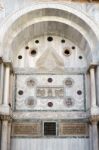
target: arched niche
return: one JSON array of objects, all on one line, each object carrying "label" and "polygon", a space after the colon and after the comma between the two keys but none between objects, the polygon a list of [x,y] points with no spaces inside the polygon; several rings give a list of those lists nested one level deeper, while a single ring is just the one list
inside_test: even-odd
[{"label": "arched niche", "polygon": [[37,5],[33,5],[17,12],[11,16],[6,20],[1,29],[0,39],[1,51],[1,56],[3,56],[4,60],[9,62],[10,61],[14,62],[12,61],[15,57],[17,52],[20,48],[22,45],[26,44],[34,38],[42,35],[46,35],[48,34],[61,36],[67,38],[73,42],[84,51],[88,65],[95,63],[98,63],[98,53],[99,34],[97,28],[97,26],[93,23],[91,19],[81,12],[80,12],[69,6],[58,4],[53,5],[53,3],[47,4],[41,3]]}]

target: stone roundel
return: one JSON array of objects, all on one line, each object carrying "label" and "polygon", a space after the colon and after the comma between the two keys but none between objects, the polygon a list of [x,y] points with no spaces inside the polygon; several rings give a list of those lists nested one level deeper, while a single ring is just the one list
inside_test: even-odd
[{"label": "stone roundel", "polygon": [[33,78],[28,78],[26,82],[27,86],[30,88],[34,87],[36,82],[35,81]]},{"label": "stone roundel", "polygon": [[31,96],[27,98],[25,102],[28,107],[35,107],[36,103],[36,99],[35,101],[34,97]]},{"label": "stone roundel", "polygon": [[68,107],[68,108],[73,106],[74,104],[74,99],[71,97],[66,97],[66,99],[64,101],[65,106]]},{"label": "stone roundel", "polygon": [[64,82],[67,87],[69,87],[73,86],[74,82],[72,78],[67,78],[67,80],[66,78]]}]

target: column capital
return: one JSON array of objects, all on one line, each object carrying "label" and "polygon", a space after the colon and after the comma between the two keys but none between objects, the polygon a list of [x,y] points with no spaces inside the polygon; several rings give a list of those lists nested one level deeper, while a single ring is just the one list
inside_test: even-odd
[{"label": "column capital", "polygon": [[14,71],[13,66],[11,62],[4,62],[5,67],[9,67],[12,74],[13,73],[14,75]]},{"label": "column capital", "polygon": [[12,122],[12,117],[9,115],[0,115],[0,120],[4,121],[5,120],[9,122]]},{"label": "column capital", "polygon": [[92,115],[89,120],[90,120],[90,124],[97,124],[99,120],[99,115]]},{"label": "column capital", "polygon": [[98,65],[96,64],[91,64],[88,69],[87,72],[90,72],[90,69],[96,69]]}]

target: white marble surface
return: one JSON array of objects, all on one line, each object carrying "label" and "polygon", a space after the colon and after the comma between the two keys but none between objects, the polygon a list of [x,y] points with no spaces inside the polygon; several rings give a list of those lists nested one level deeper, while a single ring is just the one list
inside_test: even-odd
[{"label": "white marble surface", "polygon": [[[13,50],[15,51],[13,59],[14,61],[14,67],[17,68],[23,69],[30,68],[35,69],[40,71],[40,70],[44,71],[44,69],[41,69],[41,67],[45,68],[45,73],[50,71],[55,72],[55,68],[57,68],[56,71],[61,73],[67,70],[68,68],[73,70],[78,69],[86,70],[88,61],[87,58],[85,49],[80,49],[76,44],[69,40],[61,36],[53,36],[52,34],[53,41],[49,42],[48,42],[47,38],[51,35],[47,36],[41,36],[33,39],[25,44],[20,48],[17,47],[17,43],[18,42],[14,43]],[[65,57],[64,50],[67,49],[70,51],[70,55]],[[31,54],[31,50],[34,49],[35,49],[37,53],[35,56],[32,56]],[[22,59],[18,59],[18,56],[22,55]],[[37,45],[34,41],[39,40],[39,42]],[[65,40],[65,43],[61,43],[61,40]],[[25,48],[27,45],[29,48],[27,51]],[[82,59],[79,59],[79,56],[82,56]],[[72,47],[75,47],[75,49],[72,49]],[[39,29],[42,30],[42,28]],[[50,25],[49,27],[51,27]]]},{"label": "white marble surface", "polygon": [[[66,2],[67,1],[57,1],[55,0],[54,3],[63,3],[65,5],[70,5],[70,6],[83,12],[91,18],[92,18],[94,22],[96,22],[99,26],[99,4],[97,3],[87,3],[89,2],[84,3],[80,3],[74,2],[74,3],[70,1]],[[3,9],[0,14],[2,17],[3,18],[6,16],[10,15],[18,10],[28,6],[34,3],[37,3],[42,1],[36,0],[14,0],[14,3],[13,0],[1,0],[0,2],[3,7],[4,7],[5,11]],[[45,0],[41,0],[43,1]],[[48,2],[47,0],[45,2],[47,1]]]},{"label": "white marble surface", "polygon": [[84,150],[89,150],[89,138],[65,138],[61,139],[63,138],[59,139],[61,138],[55,139],[57,138],[41,139],[36,139],[24,138],[26,139],[22,138],[12,138],[11,143],[11,150],[27,150],[27,149],[31,150],[35,149],[33,150],[62,150],[60,149],[65,150],[79,150],[77,149]]},{"label": "white marble surface", "polygon": [[[62,111],[70,110],[68,111],[75,110],[80,111],[85,109],[86,105],[86,100],[84,86],[84,82],[83,75],[30,75],[32,76],[26,75],[19,75],[17,76],[16,87],[16,102],[14,102],[16,106],[15,106],[17,111],[18,109],[19,111],[23,110],[24,111],[28,110],[35,111],[42,111],[46,110],[51,111],[55,110],[58,111]],[[58,97],[56,96],[54,91],[60,88],[61,88],[63,89],[63,95],[62,97]],[[32,88],[27,86],[27,80],[30,78],[34,79],[35,83],[35,84]],[[70,87],[66,86],[65,83],[66,79],[68,79],[69,77],[72,81],[73,79],[73,85]],[[44,92],[45,92],[44,96],[41,96],[41,94],[38,98],[37,88],[41,89],[44,88]],[[27,106],[27,101],[31,96],[36,104],[29,106],[28,104]],[[72,104],[68,106],[68,104],[66,104],[67,98],[71,98]],[[50,96],[48,96],[48,88],[52,90],[52,95]],[[52,102],[53,103],[53,107],[48,107],[48,102]],[[52,78],[53,80],[53,82],[52,83],[48,83],[48,78]],[[23,90],[23,95],[20,95],[18,94],[19,90]],[[81,90],[82,94],[80,95],[77,94],[78,89],[79,90]]]}]

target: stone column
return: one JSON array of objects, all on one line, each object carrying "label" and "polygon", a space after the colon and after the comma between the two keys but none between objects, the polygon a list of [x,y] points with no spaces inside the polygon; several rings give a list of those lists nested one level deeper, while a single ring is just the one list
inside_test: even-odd
[{"label": "stone column", "polygon": [[6,65],[5,70],[5,77],[4,90],[4,99],[3,103],[4,105],[8,105],[9,103],[9,89],[10,85],[9,87],[10,81],[10,66],[8,65]]},{"label": "stone column", "polygon": [[90,86],[91,90],[91,107],[96,107],[97,104],[96,99],[96,89],[95,76],[95,67],[92,66],[90,69],[90,84],[91,88]]},{"label": "stone column", "polygon": [[97,80],[96,85],[96,92],[97,100],[97,104],[99,107],[99,66],[97,66],[96,71],[96,82]]},{"label": "stone column", "polygon": [[2,129],[2,121],[0,119],[0,149],[1,147],[1,135],[2,131],[1,133]]},{"label": "stone column", "polygon": [[92,124],[90,122],[89,127],[89,139],[90,137],[89,146],[90,144],[89,148],[90,146],[90,150],[93,150],[93,141],[92,128]]},{"label": "stone column", "polygon": [[97,122],[95,121],[93,122],[92,123],[92,138],[93,136],[92,141],[92,145],[93,149],[91,150],[99,150],[98,147],[99,149],[98,144],[98,131]]},{"label": "stone column", "polygon": [[8,125],[8,149],[6,150],[12,150],[10,149],[11,147],[11,120]]},{"label": "stone column", "polygon": [[3,120],[2,123],[2,131],[1,144],[1,150],[7,150],[8,144],[8,135],[7,137],[8,133],[8,120]]},{"label": "stone column", "polygon": [[2,104],[3,100],[3,94],[4,82],[4,66],[3,61],[0,65],[0,106]]}]

